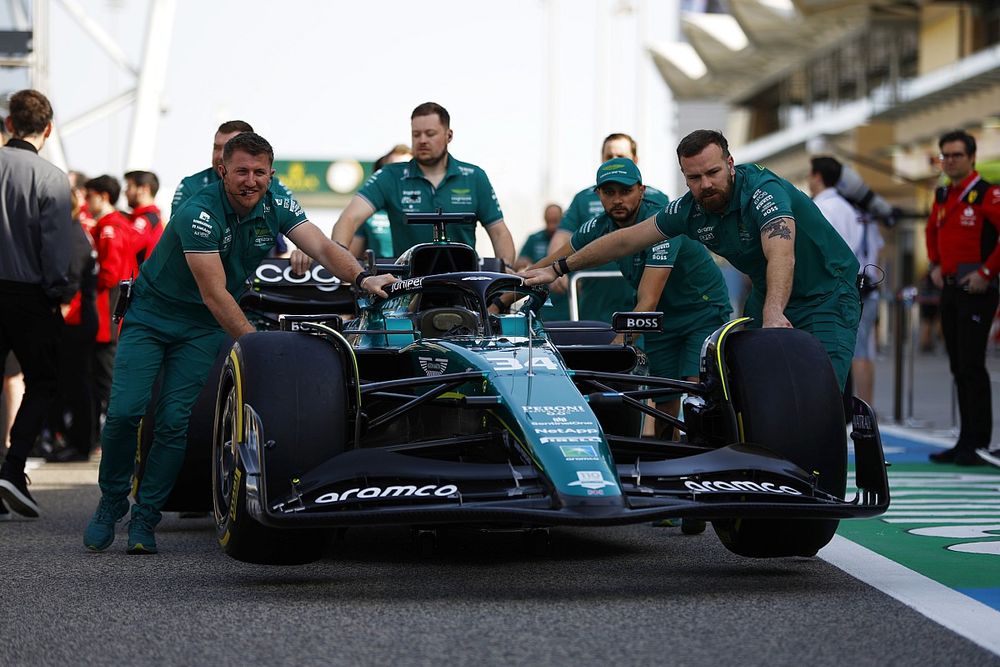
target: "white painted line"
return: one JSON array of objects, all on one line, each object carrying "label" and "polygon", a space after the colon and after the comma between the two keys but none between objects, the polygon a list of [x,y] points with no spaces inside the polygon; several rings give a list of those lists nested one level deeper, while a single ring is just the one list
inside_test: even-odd
[{"label": "white painted line", "polygon": [[966,516],[970,517],[977,516],[990,516],[1000,518],[1000,516],[995,509],[990,509],[979,512],[928,512],[921,510],[915,510],[911,511],[905,510],[890,510],[881,516],[887,517],[898,516],[919,517],[917,516],[936,517],[940,517],[944,520],[949,517],[962,516]]},{"label": "white painted line", "polygon": [[933,519],[908,517],[909,518],[897,518],[879,519],[884,522],[895,524],[918,523],[922,524],[929,523],[962,524],[989,523],[996,521],[996,517],[970,518],[955,518],[953,517],[941,518],[937,520]]},{"label": "white painted line", "polygon": [[[953,496],[968,497],[969,499],[988,498],[997,498],[998,496],[996,492],[992,490],[977,491],[949,490],[927,489],[929,490],[914,490],[912,489],[902,490],[892,489],[892,501],[895,505],[897,501],[901,502],[900,497],[904,497],[912,496],[934,500],[936,496]],[[917,499],[913,498],[906,502]]]},{"label": "white painted line", "polygon": [[904,509],[983,509],[1000,507],[1000,500],[955,497],[946,499],[934,499],[925,497],[921,498],[900,499],[892,498],[892,505],[897,508]]},{"label": "white painted line", "polygon": [[983,460],[997,467],[1000,467],[1000,450],[992,450],[990,451],[982,449],[978,449],[977,453]]},{"label": "white painted line", "polygon": [[926,617],[996,654],[1000,656],[1000,612],[988,606],[852,542],[836,534],[833,541],[819,552],[820,557],[852,576],[898,600]]},{"label": "white painted line", "polygon": [[[1000,501],[991,499],[958,498],[940,499],[921,498],[901,499],[892,498],[892,506],[907,510],[916,509],[987,509],[1000,507]],[[966,499],[967,502],[958,502]]]}]

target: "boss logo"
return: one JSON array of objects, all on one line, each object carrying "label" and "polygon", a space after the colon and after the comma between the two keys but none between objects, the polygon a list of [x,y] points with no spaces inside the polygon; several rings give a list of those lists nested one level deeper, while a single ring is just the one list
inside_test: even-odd
[{"label": "boss logo", "polygon": [[614,330],[620,333],[635,332],[657,332],[662,331],[662,325],[663,317],[662,313],[650,313],[615,313],[613,319],[613,326]]}]

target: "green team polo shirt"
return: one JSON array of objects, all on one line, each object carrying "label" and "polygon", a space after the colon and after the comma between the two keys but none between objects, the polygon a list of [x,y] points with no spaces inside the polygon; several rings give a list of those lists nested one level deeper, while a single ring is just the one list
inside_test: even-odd
[{"label": "green team polo shirt", "polygon": [[[673,269],[656,306],[665,316],[665,333],[680,334],[699,327],[707,322],[718,323],[728,316],[731,306],[723,276],[705,248],[681,234],[637,253],[616,259],[616,267],[637,291],[646,267]],[[601,215],[585,223],[572,237],[571,244],[575,251],[620,227],[605,213]],[[638,221],[647,219],[662,209],[662,204],[643,198],[637,216]]]},{"label": "green team polo shirt", "polygon": [[829,223],[811,199],[788,181],[759,165],[745,164],[736,166],[732,198],[726,211],[720,215],[703,209],[689,192],[657,213],[655,223],[661,232],[668,237],[684,234],[726,259],[737,269],[748,275],[752,283],[756,302],[762,305],[767,286],[766,275],[767,262],[762,249],[760,229],[777,218],[787,217],[795,220],[795,262],[793,282],[786,314],[794,325],[794,317],[807,314],[817,306],[817,297],[826,297],[846,285],[853,286],[859,267],[857,259],[838,233]]},{"label": "green team polo shirt", "polygon": [[222,261],[226,277],[226,290],[236,298],[245,288],[247,279],[275,244],[278,234],[286,234],[308,219],[295,199],[287,196],[277,197],[269,190],[248,215],[241,219],[232,208],[219,181],[215,186],[204,188],[184,203],[172,216],[153,252],[142,265],[135,289],[136,299],[143,301],[143,308],[172,313],[198,324],[218,327],[216,320],[202,300],[199,289],[185,258],[185,253],[218,254]]},{"label": "green team polo shirt", "polygon": [[518,255],[520,257],[526,257],[533,263],[537,262],[548,255],[548,246],[551,238],[544,229],[531,235],[527,238]]},{"label": "green team polo shirt", "polygon": [[[410,213],[434,213],[439,209],[444,213],[474,213],[480,223],[487,227],[503,219],[503,214],[486,173],[478,166],[456,160],[449,153],[446,174],[436,189],[424,176],[415,159],[408,162],[388,164],[371,176],[357,193],[377,211],[384,210],[389,218],[394,252],[402,253],[418,243],[427,243],[433,241],[433,229],[431,225],[407,225],[405,216]],[[475,233],[473,225],[449,225],[447,230],[449,239],[475,247]]]},{"label": "green team polo shirt", "polygon": [[355,236],[363,239],[365,243],[365,248],[372,250],[376,258],[395,258],[392,241],[390,221],[385,211],[378,211],[365,221],[355,234]]},{"label": "green team polo shirt", "polygon": [[[630,311],[635,306],[635,291],[614,280],[608,279],[595,279],[584,283],[586,294],[581,294],[579,301],[579,316],[581,320],[596,320],[610,323],[614,312]],[[605,213],[596,190],[592,187],[581,191],[573,198],[560,223],[559,229],[574,233],[586,222]],[[662,207],[670,200],[662,192],[647,185],[643,198]],[[593,271],[613,271],[619,268],[616,262],[609,263],[587,269]]]},{"label": "green team polo shirt", "polygon": [[[197,173],[183,178],[175,191],[171,204],[171,217],[185,201],[196,194],[202,189],[221,180],[215,169],[210,167]],[[277,177],[273,177],[269,187],[276,197],[293,197],[293,192],[283,185]]]}]

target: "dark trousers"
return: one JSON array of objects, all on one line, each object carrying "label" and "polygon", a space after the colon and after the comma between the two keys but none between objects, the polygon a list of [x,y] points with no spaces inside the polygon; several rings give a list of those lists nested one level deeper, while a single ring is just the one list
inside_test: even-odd
[{"label": "dark trousers", "polygon": [[109,343],[95,343],[93,358],[93,386],[94,421],[95,427],[100,428],[101,418],[107,414],[107,407],[110,397],[115,359],[117,347],[117,340]]},{"label": "dark trousers", "polygon": [[0,359],[5,359],[9,351],[13,351],[24,373],[25,393],[11,430],[11,446],[7,456],[8,464],[15,468],[23,468],[24,463],[40,432],[57,393],[57,362],[62,323],[62,317],[57,306],[51,305],[39,286],[22,285],[11,289],[0,288]]},{"label": "dark trousers", "polygon": [[971,451],[977,448],[989,446],[992,432],[992,411],[990,379],[985,363],[985,353],[989,333],[1000,295],[996,288],[981,294],[970,294],[959,286],[946,284],[941,292],[940,311],[942,332],[949,358],[951,372],[956,385],[960,416],[960,432],[957,447]]},{"label": "dark trousers", "polygon": [[[93,363],[96,327],[66,325],[64,329],[59,361],[59,393],[53,416],[52,426],[64,434],[68,446],[83,455],[90,452],[96,440],[96,435],[94,418],[95,414],[93,395]],[[66,416],[70,419],[67,425]]]}]

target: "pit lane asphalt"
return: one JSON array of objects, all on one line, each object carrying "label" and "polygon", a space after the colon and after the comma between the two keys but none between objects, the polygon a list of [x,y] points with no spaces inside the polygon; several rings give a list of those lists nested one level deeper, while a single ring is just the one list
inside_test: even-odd
[{"label": "pit lane asphalt", "polygon": [[332,541],[322,562],[289,568],[246,565],[229,559],[216,547],[211,519],[180,519],[168,514],[158,531],[159,556],[126,556],[124,527],[110,550],[96,555],[82,548],[82,530],[97,500],[95,463],[48,465],[31,472],[33,493],[45,512],[41,520],[0,522],[0,661],[1,665],[108,664],[289,664],[300,665],[473,664],[478,665],[639,663],[682,665],[1000,665],[999,658],[819,559],[749,560],[727,553],[710,529],[702,536],[683,536],[678,529],[644,525],[603,529],[554,529],[548,556],[532,556],[518,535],[465,533],[443,536],[437,556],[422,558],[407,529],[351,529],[342,542]]}]

